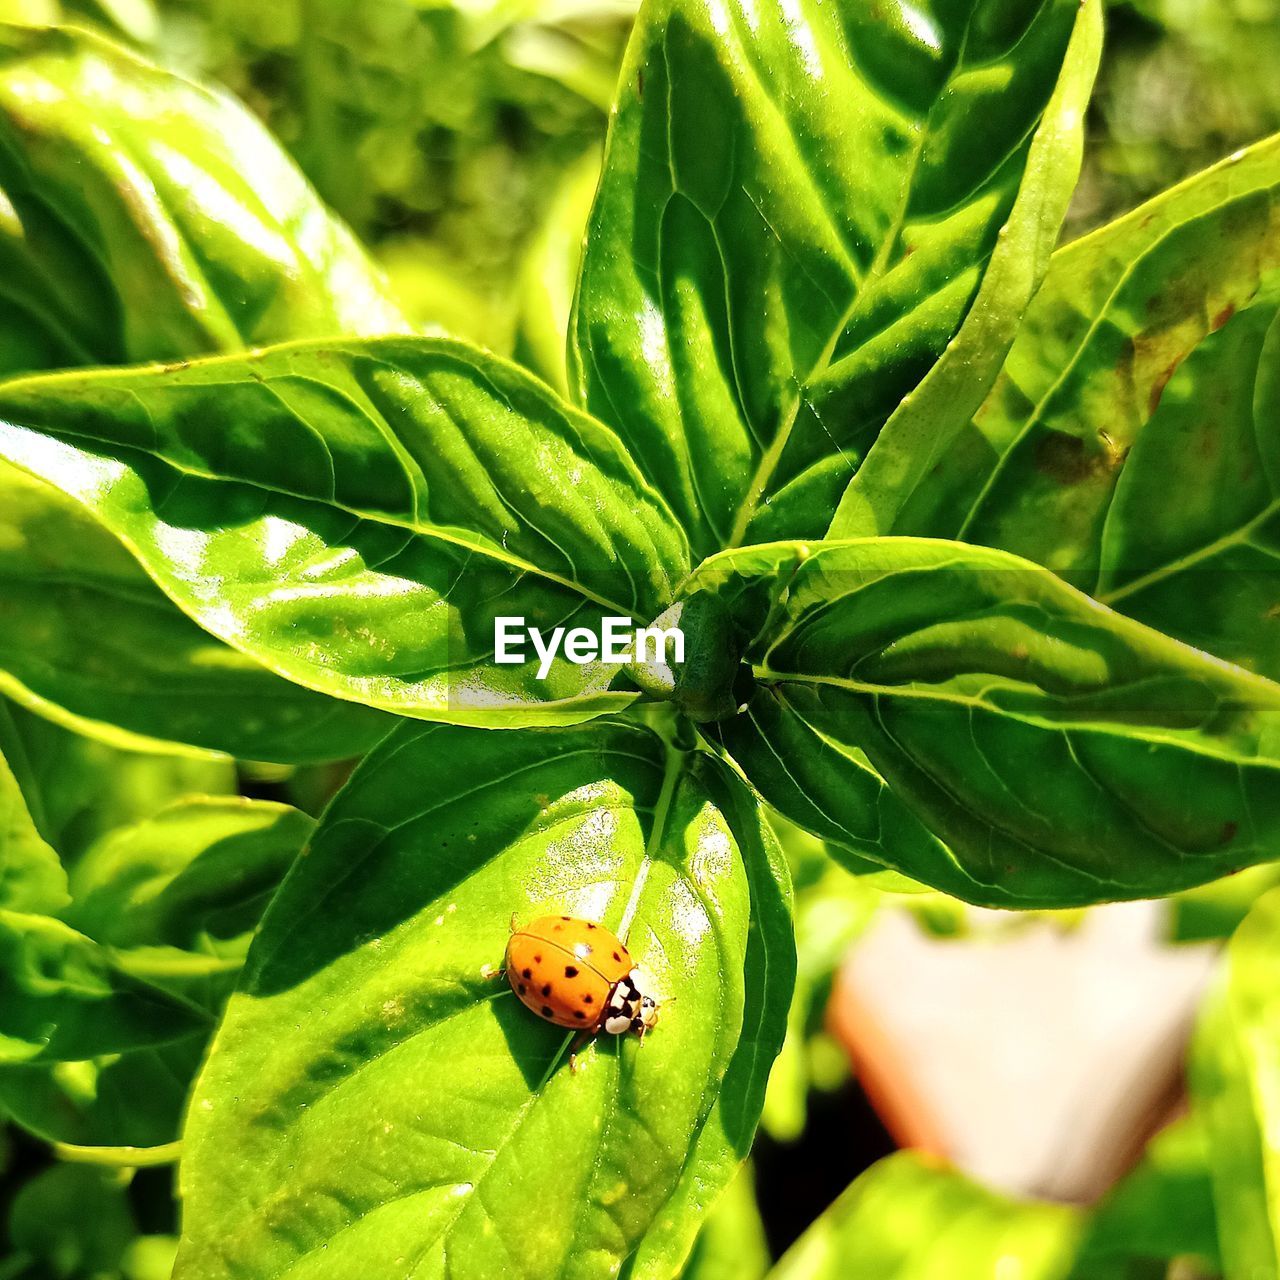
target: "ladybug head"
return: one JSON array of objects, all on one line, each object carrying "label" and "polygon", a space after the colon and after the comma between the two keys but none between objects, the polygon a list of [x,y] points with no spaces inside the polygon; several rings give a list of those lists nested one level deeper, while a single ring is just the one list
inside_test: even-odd
[{"label": "ladybug head", "polygon": [[631,1030],[642,1036],[646,1032],[653,1029],[659,1020],[659,1007],[657,1002],[651,995],[642,995],[638,1009],[631,1024]]},{"label": "ladybug head", "polygon": [[656,1025],[658,1018],[658,1003],[655,997],[647,993],[652,987],[651,980],[643,970],[637,967],[616,984],[611,994],[602,1025],[604,1030],[610,1034],[619,1035],[632,1031],[641,1036]]}]

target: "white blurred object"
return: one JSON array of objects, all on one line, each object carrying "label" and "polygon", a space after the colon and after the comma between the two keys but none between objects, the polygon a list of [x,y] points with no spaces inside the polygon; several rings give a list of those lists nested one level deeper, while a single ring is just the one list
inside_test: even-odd
[{"label": "white blurred object", "polygon": [[[1092,1201],[1117,1178],[1176,1096],[1186,1041],[1216,953],[1212,946],[1171,946],[1160,941],[1163,904],[1141,901],[1094,908],[1073,928],[1040,921],[1015,930],[984,930],[980,916],[976,936],[943,940],[926,935],[904,910],[886,910],[850,954],[841,972],[835,1016],[857,1059],[870,1093],[914,1094],[923,1131],[932,1133],[953,1162],[987,1184],[1010,1192],[1065,1200]],[[881,1073],[906,1073],[902,1082],[868,1078]],[[861,1052],[858,1040],[881,1047]]]}]

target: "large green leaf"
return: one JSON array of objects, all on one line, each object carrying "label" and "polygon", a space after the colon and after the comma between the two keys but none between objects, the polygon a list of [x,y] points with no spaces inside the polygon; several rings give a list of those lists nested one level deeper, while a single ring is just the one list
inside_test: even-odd
[{"label": "large green leaf", "polygon": [[[443,726],[407,726],[371,753],[333,804],[271,906],[194,1096],[182,1168],[186,1236],[176,1274],[184,1280],[251,1274],[333,1278],[398,1271],[488,1278],[512,1267],[540,1276],[671,1275],[690,1250],[701,1213],[731,1179],[751,1143],[768,1067],[781,1041],[793,965],[785,872],[748,794],[715,760],[670,754],[648,730],[604,720],[588,727],[495,733]],[[498,975],[512,913],[524,920],[550,910],[601,921],[623,935],[669,1005],[649,1039],[601,1042],[581,1053],[576,1075],[565,1058],[569,1036],[528,1013]]]},{"label": "large green leaf", "polygon": [[1069,1271],[1081,1223],[1078,1211],[1063,1205],[1014,1201],[975,1184],[958,1173],[906,1151],[881,1161],[856,1180],[783,1257],[770,1274],[770,1280],[932,1280],[936,1277],[958,1280],[1064,1280]]},{"label": "large green leaf", "polygon": [[1193,1093],[1209,1127],[1210,1159],[1226,1280],[1267,1280],[1280,1274],[1280,1150],[1277,1126],[1280,1121],[1280,945],[1280,890],[1263,896],[1238,929],[1229,947],[1224,979],[1202,1015],[1193,1054],[1191,1078]]},{"label": "large green leaf", "polygon": [[[0,40],[0,196],[9,215],[0,220],[0,260],[6,304],[0,317],[0,369],[9,370],[198,355],[268,340],[328,333],[382,333],[406,327],[363,254],[253,117],[230,99],[185,81],[85,32],[7,28]],[[0,477],[0,688],[43,713],[110,740],[155,736],[259,759],[307,760],[357,754],[383,731],[378,718],[292,687],[192,626],[121,553],[108,532],[6,465]]]},{"label": "large green leaf", "polygon": [[[192,84],[84,32],[5,29],[0,38],[0,274],[0,371],[192,356],[274,339],[333,333],[380,333],[407,328],[363,254],[253,117],[230,99]],[[160,737],[258,759],[311,760],[359,753],[383,731],[378,717],[294,688],[200,631],[166,600],[93,521],[8,466],[0,466],[0,688],[35,709],[108,740]]]},{"label": "large green leaf", "polygon": [[[21,742],[4,704],[0,701],[0,908],[28,912],[57,912],[68,902],[67,877],[56,852],[43,838],[30,811],[28,798],[4,753],[21,751]],[[21,761],[25,771],[25,755]]]},{"label": "large green leaf", "polygon": [[542,384],[513,366],[451,341],[391,340],[292,345],[170,369],[59,375],[12,381],[0,387],[0,454],[77,498],[124,541],[170,596],[205,628],[274,670],[319,691],[410,715],[496,725],[581,719],[626,705],[632,695],[606,690],[617,669],[558,660],[544,681],[535,660],[520,666],[494,665],[494,618],[520,614],[545,631],[556,625],[598,626],[604,614],[649,620],[661,611],[688,562],[684,537],[608,429],[560,403]]},{"label": "large green leaf", "polygon": [[571,381],[581,401],[620,431],[652,482],[662,489],[700,553],[767,537],[821,536],[856,465],[890,421],[873,466],[878,491],[918,463],[932,440],[962,426],[991,381],[1046,262],[1078,169],[1081,119],[1098,54],[1099,5],[1071,0],[966,0],[960,3],[703,3],[699,0],[664,0],[644,7],[627,57],[576,303]]},{"label": "large green leaf", "polygon": [[725,639],[751,664],[757,688],[742,714],[715,726],[715,734],[765,797],[792,820],[829,840],[967,900],[994,905],[1059,906],[1168,893],[1280,855],[1280,686],[1205,656],[1100,606],[1037,566],[1001,552],[940,541],[889,538],[820,544],[778,544],[726,553],[705,563],[690,585],[717,593],[739,632]]},{"label": "large green leaf", "polygon": [[955,537],[1004,548],[1044,564],[1115,607],[1221,656],[1271,674],[1280,673],[1280,629],[1275,622],[1279,469],[1272,427],[1280,408],[1275,369],[1280,353],[1275,317],[1280,288],[1280,137],[1229,159],[1057,254],[990,397],[894,526],[895,532]]},{"label": "large green leaf", "polygon": [[255,760],[298,762],[335,759],[361,754],[395,723],[384,714],[326,697],[285,680],[201,630],[169,601],[120,544],[74,500],[7,464],[0,464],[0,691],[69,728],[122,746],[157,746],[153,739],[172,740]]},{"label": "large green leaf", "polygon": [[232,99],[161,70],[102,38],[75,29],[0,29],[0,337],[0,371],[185,357],[296,337],[403,331],[407,326],[349,232],[328,213],[287,156],[251,114]]},{"label": "large green leaf", "polygon": [[207,1019],[198,1009],[128,975],[112,952],[59,921],[38,915],[0,910],[0,1062],[70,1061],[174,1042],[206,1027]]}]

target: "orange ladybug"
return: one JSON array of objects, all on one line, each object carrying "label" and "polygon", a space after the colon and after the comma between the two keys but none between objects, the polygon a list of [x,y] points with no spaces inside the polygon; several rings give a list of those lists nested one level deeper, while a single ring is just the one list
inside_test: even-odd
[{"label": "orange ladybug", "polygon": [[578,1029],[586,1036],[605,1032],[619,1036],[631,1030],[641,1037],[658,1022],[658,1002],[646,989],[649,984],[646,974],[634,964],[624,944],[612,932],[598,924],[566,915],[541,917],[520,929],[514,927],[506,949],[505,974],[515,994],[532,1012],[555,1025]]}]

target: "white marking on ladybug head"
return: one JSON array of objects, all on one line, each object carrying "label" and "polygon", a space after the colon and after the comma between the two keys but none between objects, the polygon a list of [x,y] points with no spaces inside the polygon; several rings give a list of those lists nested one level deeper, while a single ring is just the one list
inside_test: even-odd
[{"label": "white marking on ladybug head", "polygon": [[659,1020],[659,1008],[656,1000],[648,995],[642,997],[638,1011],[633,1021],[637,1033],[652,1030]]},{"label": "white marking on ladybug head", "polygon": [[607,1033],[614,1035],[621,1035],[627,1032],[632,1024],[632,1017],[626,1013],[612,1014],[604,1020],[604,1028]]}]

